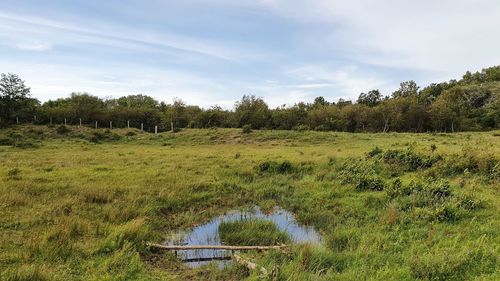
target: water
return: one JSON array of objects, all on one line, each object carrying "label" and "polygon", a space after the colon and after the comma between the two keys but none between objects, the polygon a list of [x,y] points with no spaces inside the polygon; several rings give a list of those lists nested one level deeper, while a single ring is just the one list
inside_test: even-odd
[{"label": "water", "polygon": [[[221,222],[226,222],[250,219],[260,219],[273,222],[279,229],[286,232],[293,243],[303,243],[318,244],[322,241],[320,235],[311,227],[300,225],[296,222],[293,214],[283,209],[276,207],[269,213],[263,213],[258,206],[245,210],[235,210],[213,219],[207,223],[196,227],[188,232],[179,232],[172,234],[170,240],[164,243],[168,245],[222,245],[218,233],[218,229]],[[187,265],[194,267],[201,266],[215,259],[221,268],[230,263],[230,258],[231,252],[227,250],[183,250],[177,252],[178,257],[185,261]]]}]

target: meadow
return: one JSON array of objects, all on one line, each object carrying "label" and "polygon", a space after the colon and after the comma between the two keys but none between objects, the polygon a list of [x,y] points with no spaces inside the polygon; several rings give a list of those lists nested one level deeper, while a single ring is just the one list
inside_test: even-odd
[{"label": "meadow", "polygon": [[[40,126],[24,125],[0,130],[0,280],[326,280],[500,280],[500,132],[422,133],[357,133],[261,130],[243,133],[241,129],[193,129],[155,134],[141,132],[136,129],[96,129],[73,126]],[[173,254],[148,248],[146,242],[162,242],[170,231],[191,228],[229,210],[257,204],[263,211],[279,206],[294,213],[300,223],[314,227],[324,237],[321,245],[291,245],[287,252],[275,251],[243,254],[269,270],[274,268],[273,276],[262,276],[237,264],[222,269],[213,264],[194,269],[184,266]],[[248,234],[239,233],[238,243],[243,245]]]}]

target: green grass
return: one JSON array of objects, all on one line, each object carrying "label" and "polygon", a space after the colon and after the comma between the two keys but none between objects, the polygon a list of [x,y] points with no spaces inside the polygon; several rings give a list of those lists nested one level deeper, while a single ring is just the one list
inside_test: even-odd
[{"label": "green grass", "polygon": [[314,226],[324,237],[324,246],[293,246],[289,252],[250,253],[251,258],[270,270],[274,267],[280,280],[500,280],[499,256],[500,252],[500,139],[497,132],[471,132],[451,134],[356,134],[329,132],[257,131],[246,134],[237,129],[183,130],[177,133],[147,134],[136,130],[116,129],[112,130],[71,127],[64,129],[30,126],[22,126],[0,131],[0,240],[0,280],[224,280],[257,279],[256,273],[249,274],[237,266],[222,270],[213,265],[197,269],[186,268],[171,253],[152,253],[143,243],[147,241],[160,242],[173,230],[191,228],[229,210],[252,205],[271,206],[278,205],[295,213],[299,222]]},{"label": "green grass", "polygon": [[220,238],[223,244],[228,245],[247,245],[251,246],[268,245],[278,245],[290,242],[290,239],[285,231],[280,231],[274,223],[269,221],[254,219],[248,219],[244,220],[224,222],[220,224],[218,229]]}]

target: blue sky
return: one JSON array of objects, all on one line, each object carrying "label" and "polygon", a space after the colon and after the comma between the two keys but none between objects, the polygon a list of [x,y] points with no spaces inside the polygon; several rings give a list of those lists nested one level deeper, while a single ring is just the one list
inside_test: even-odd
[{"label": "blue sky", "polygon": [[50,0],[42,1],[2,0],[0,4],[0,71],[17,73],[31,86],[33,95],[43,101],[68,96],[72,92],[85,91],[101,97],[114,97],[142,93],[170,103],[174,97],[205,107],[217,104],[229,109],[244,94],[253,94],[262,97],[273,107],[284,104],[291,105],[299,101],[311,101],[317,96],[324,96],[327,100],[354,99],[362,92],[379,88],[387,96],[398,87],[399,82],[412,79],[421,85],[458,78],[466,71],[500,64],[500,4],[494,0],[456,1],[364,0],[337,1],[317,0],[187,0],[179,1],[141,0],[75,1]]}]

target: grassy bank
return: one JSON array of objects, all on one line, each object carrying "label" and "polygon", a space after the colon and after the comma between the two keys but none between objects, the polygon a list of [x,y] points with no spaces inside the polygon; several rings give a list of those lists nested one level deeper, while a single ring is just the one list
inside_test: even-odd
[{"label": "grassy bank", "polygon": [[276,266],[280,280],[496,280],[500,279],[499,257],[500,251],[500,138],[497,132],[442,134],[355,134],[328,132],[258,131],[246,134],[237,129],[184,130],[177,133],[148,134],[135,130],[117,129],[113,130],[67,127],[24,126],[0,131],[0,280],[197,280],[236,280],[258,277],[238,267],[220,270],[213,266],[197,269],[186,268],[171,255],[153,253],[143,245],[145,241],[161,242],[168,231],[180,228],[187,229],[231,209],[256,204],[265,209],[277,205],[294,212],[299,222],[314,226],[324,236],[324,247],[296,246],[287,254],[271,252],[253,257],[270,269]]}]

